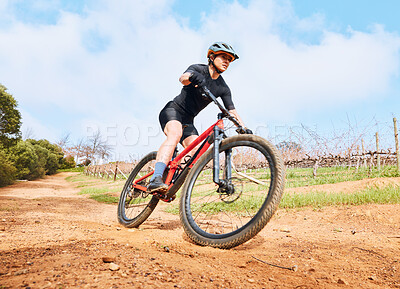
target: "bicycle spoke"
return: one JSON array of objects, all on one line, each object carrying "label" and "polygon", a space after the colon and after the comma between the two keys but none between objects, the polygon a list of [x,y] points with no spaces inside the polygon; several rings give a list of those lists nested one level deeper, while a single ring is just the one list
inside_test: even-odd
[{"label": "bicycle spoke", "polygon": [[145,203],[141,203],[143,204],[132,204],[128,205],[125,207],[126,209],[130,208],[139,207],[147,206],[149,204]]},{"label": "bicycle spoke", "polygon": [[154,166],[156,156],[156,152],[152,152],[139,161],[139,162],[131,173],[127,181],[121,194],[120,201],[118,207],[118,219],[121,224],[128,227],[137,227],[143,222],[144,222],[154,209],[158,202],[158,199],[146,192],[133,188],[133,184],[135,181],[139,185],[147,187],[151,176],[152,169]]},{"label": "bicycle spoke", "polygon": [[[252,218],[254,218],[263,205],[269,193],[272,172],[269,164],[269,160],[257,148],[247,147],[234,147],[231,149],[230,162],[230,166],[226,164],[225,160],[226,154],[222,150],[220,153],[220,159],[219,163],[224,165],[220,172],[220,176],[231,176],[231,179],[227,180],[231,185],[220,192],[216,186],[212,181],[212,171],[208,168],[212,167],[212,158],[208,163],[204,165],[204,170],[197,175],[195,180],[191,189],[190,206],[190,218],[196,223],[200,230],[208,233],[217,235],[226,234],[232,234],[244,227]],[[231,173],[224,171],[230,167],[232,171]],[[212,185],[212,189],[208,188]]]}]

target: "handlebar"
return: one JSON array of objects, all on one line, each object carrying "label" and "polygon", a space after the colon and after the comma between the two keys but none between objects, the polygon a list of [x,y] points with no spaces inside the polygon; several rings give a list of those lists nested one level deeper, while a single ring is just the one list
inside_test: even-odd
[{"label": "handlebar", "polygon": [[231,115],[227,109],[221,105],[211,91],[205,86],[199,88],[201,89],[201,94],[205,97],[211,99],[218,107],[221,111],[224,117],[225,117],[234,123],[235,126],[237,126],[237,130],[236,131],[240,134],[245,133],[245,129],[241,126],[238,120],[235,116]]}]

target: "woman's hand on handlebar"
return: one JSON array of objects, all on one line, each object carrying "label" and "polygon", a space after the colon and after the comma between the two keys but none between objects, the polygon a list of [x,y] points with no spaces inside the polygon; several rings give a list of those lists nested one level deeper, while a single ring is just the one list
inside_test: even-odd
[{"label": "woman's hand on handlebar", "polygon": [[189,78],[189,81],[194,85],[197,87],[204,87],[206,82],[205,79],[205,77],[200,73],[196,72],[192,72]]},{"label": "woman's hand on handlebar", "polygon": [[220,109],[221,111],[224,115],[226,117],[234,123],[238,128],[236,131],[240,134],[253,134],[253,132],[249,129],[244,126],[244,124],[236,110],[236,109],[227,110],[219,103],[215,97],[211,92],[211,91],[205,86],[200,87],[200,88],[202,92],[203,96],[210,98]]},{"label": "woman's hand on handlebar", "polygon": [[245,127],[238,127],[236,130],[237,133],[240,134],[253,134],[252,130]]}]

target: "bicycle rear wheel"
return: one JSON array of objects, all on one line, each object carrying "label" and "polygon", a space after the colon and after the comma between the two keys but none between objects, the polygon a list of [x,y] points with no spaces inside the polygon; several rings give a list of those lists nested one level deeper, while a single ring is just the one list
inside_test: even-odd
[{"label": "bicycle rear wheel", "polygon": [[[118,218],[119,222],[126,227],[132,228],[133,227],[137,227],[145,221],[150,216],[160,200],[147,192],[131,188],[134,181],[148,174],[154,170],[155,161],[157,152],[151,152],[141,159],[130,174],[121,193],[118,206]],[[141,185],[147,187],[151,177],[151,175],[138,183]]]},{"label": "bicycle rear wheel", "polygon": [[[227,249],[237,246],[249,240],[262,230],[269,221],[278,207],[284,188],[284,167],[278,151],[272,144],[260,137],[253,135],[239,135],[223,140],[220,146],[220,175],[229,184],[228,189],[220,190],[213,182],[213,155],[211,150],[205,153],[197,162],[191,170],[182,191],[180,203],[180,217],[186,233],[192,241],[198,244]],[[230,165],[231,174],[225,172]]]}]

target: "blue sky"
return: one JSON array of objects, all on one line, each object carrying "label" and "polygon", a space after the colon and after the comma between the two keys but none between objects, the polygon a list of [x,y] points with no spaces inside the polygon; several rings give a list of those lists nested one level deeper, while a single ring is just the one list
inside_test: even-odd
[{"label": "blue sky", "polygon": [[[178,94],[181,88],[178,77],[191,63],[206,63],[206,49],[213,41],[226,41],[234,46],[241,58],[230,66],[224,77],[231,89],[236,107],[247,125],[259,134],[276,142],[287,140],[305,142],[310,130],[325,138],[339,136],[329,144],[335,148],[350,146],[361,135],[371,143],[376,130],[387,138],[386,147],[392,147],[391,134],[393,115],[400,119],[400,53],[400,21],[395,13],[400,10],[400,1],[377,1],[257,0],[229,1],[205,0],[201,1],[165,0],[131,1],[127,0],[71,1],[56,0],[52,1],[2,0],[0,4],[0,81],[18,101],[23,119],[23,132],[55,142],[69,132],[72,143],[100,128],[104,137],[114,148],[114,159],[128,159],[158,148],[163,139],[158,122],[158,113],[166,102]],[[204,129],[215,119],[216,109],[210,105],[195,121],[199,129]]]}]

